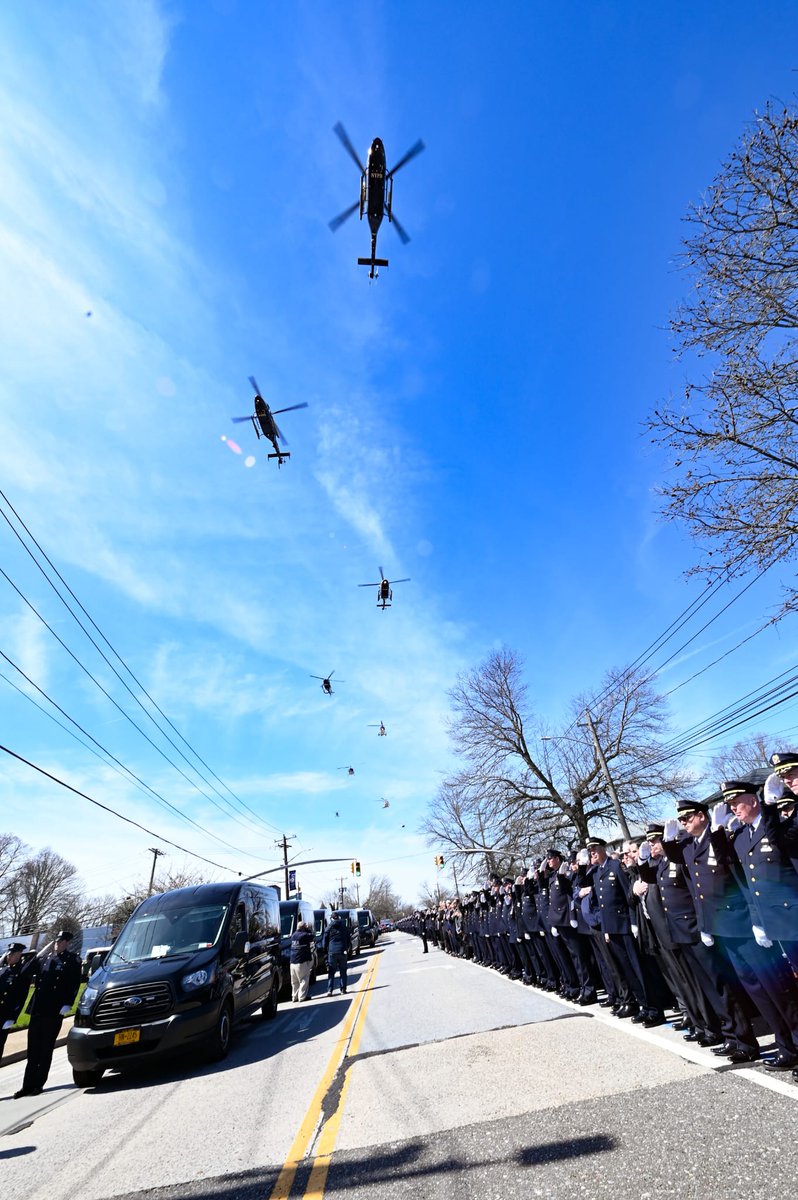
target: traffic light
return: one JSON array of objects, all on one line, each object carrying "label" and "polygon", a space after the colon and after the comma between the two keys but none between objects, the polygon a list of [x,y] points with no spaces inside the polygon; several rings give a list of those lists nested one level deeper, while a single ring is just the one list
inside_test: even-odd
[{"label": "traffic light", "polygon": [[355,861],[354,866],[354,873],[356,877],[361,877],[361,865],[359,861]]},{"label": "traffic light", "polygon": [[441,855],[437,855],[434,857],[434,861],[437,868],[442,868],[444,865],[444,857]]},{"label": "traffic light", "polygon": [[350,873],[355,874],[355,863],[354,861],[350,863]]}]

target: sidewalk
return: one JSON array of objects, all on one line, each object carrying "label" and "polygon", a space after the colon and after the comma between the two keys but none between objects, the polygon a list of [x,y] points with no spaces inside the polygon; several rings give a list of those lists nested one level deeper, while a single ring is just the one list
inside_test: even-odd
[{"label": "sidewalk", "polygon": [[[26,1056],[27,1038],[27,1028],[9,1032],[0,1064],[0,1069],[8,1064],[24,1060]],[[64,1018],[59,1038],[54,1045],[59,1047],[65,1044],[68,1033],[73,1023],[73,1017]]]}]

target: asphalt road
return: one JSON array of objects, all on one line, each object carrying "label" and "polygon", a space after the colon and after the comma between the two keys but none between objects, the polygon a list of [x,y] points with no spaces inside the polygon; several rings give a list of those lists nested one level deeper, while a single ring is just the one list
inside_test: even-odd
[{"label": "asphalt road", "polygon": [[592,1008],[584,1011],[433,950],[425,957],[417,939],[393,934],[352,965],[348,995],[326,998],[323,976],[310,1004],[282,1006],[275,1022],[251,1022],[239,1029],[227,1060],[213,1066],[178,1063],[128,1076],[106,1076],[100,1088],[74,1089],[64,1050],[57,1051],[47,1089],[40,1097],[12,1100],[21,1082],[23,1063],[0,1069],[0,1174],[4,1200],[188,1198],[199,1200],[284,1200],[295,1197],[416,1198],[621,1197],[625,1200],[770,1197],[793,1190],[798,1160],[795,1144],[798,1091],[789,1074],[773,1079],[760,1068],[723,1068],[709,1052],[688,1048],[673,1030],[639,1031]]}]

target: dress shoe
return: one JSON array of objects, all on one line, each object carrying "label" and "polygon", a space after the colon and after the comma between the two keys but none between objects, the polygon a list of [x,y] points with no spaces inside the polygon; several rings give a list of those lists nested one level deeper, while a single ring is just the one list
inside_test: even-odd
[{"label": "dress shoe", "polygon": [[711,1051],[713,1054],[719,1057],[723,1057],[727,1056],[736,1050],[738,1047],[736,1043],[731,1041],[725,1041],[720,1045],[713,1047]]},{"label": "dress shoe", "polygon": [[595,992],[586,991],[580,994],[578,1002],[580,1006],[589,1006],[597,1003],[597,997]]},{"label": "dress shoe", "polygon": [[781,1070],[792,1069],[798,1066],[798,1056],[787,1054],[781,1050],[774,1058],[764,1063],[765,1069],[769,1071],[777,1071]]},{"label": "dress shoe", "polygon": [[698,1033],[694,1028],[689,1032],[683,1034],[683,1040],[690,1042],[697,1042],[702,1035]]},{"label": "dress shoe", "polygon": [[609,1008],[613,1006],[613,1002],[608,998],[605,998],[597,1002],[601,1008]]},{"label": "dress shoe", "polygon": [[732,1063],[737,1064],[755,1062],[759,1060],[759,1052],[739,1047],[727,1055],[727,1059]]},{"label": "dress shoe", "polygon": [[671,1024],[671,1028],[676,1031],[685,1031],[693,1028],[692,1023],[684,1019],[680,1019]]},{"label": "dress shoe", "polygon": [[643,1024],[647,1019],[648,1014],[644,1011],[642,1011],[631,1017],[631,1022],[634,1024]]},{"label": "dress shoe", "polygon": [[32,1091],[23,1088],[14,1093],[13,1098],[20,1098],[34,1094]]},{"label": "dress shoe", "polygon": [[697,1039],[698,1045],[704,1048],[708,1048],[717,1046],[721,1044],[723,1040],[721,1037],[710,1034],[702,1034]]},{"label": "dress shoe", "polygon": [[649,1011],[646,1015],[643,1023],[645,1028],[654,1028],[665,1024],[665,1018],[664,1013],[655,1011]]},{"label": "dress shoe", "polygon": [[615,1015],[621,1019],[627,1019],[638,1014],[640,1010],[637,1005],[630,1004],[626,1004],[620,1007]]}]

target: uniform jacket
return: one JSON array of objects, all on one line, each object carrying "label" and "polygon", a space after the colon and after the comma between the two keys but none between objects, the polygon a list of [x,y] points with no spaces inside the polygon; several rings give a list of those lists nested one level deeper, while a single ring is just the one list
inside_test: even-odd
[{"label": "uniform jacket", "polygon": [[670,861],[680,863],[686,867],[696,909],[699,931],[722,937],[750,939],[752,922],[741,886],[742,878],[738,861],[725,830],[714,832],[707,830],[701,839],[689,838],[682,841],[663,842],[664,851]]},{"label": "uniform jacket", "polygon": [[64,1006],[73,1006],[81,981],[81,970],[80,959],[72,952],[67,950],[60,954],[50,953],[43,960],[35,959],[31,969],[35,991],[30,1008],[31,1016],[42,1017],[56,1017]]},{"label": "uniform jacket", "polygon": [[610,934],[631,934],[630,898],[632,894],[630,881],[617,860],[607,858],[603,864],[596,866],[592,879],[595,899],[594,911],[598,913],[601,931]]},{"label": "uniform jacket", "polygon": [[652,907],[657,905],[657,899],[651,899],[652,891],[656,894],[663,916],[668,923],[669,941],[657,931],[665,947],[696,944],[699,939],[697,916],[693,895],[684,865],[672,861],[664,854],[658,858],[639,864],[640,877],[650,885],[647,897],[649,914],[656,925]]},{"label": "uniform jacket", "polygon": [[29,965],[21,961],[13,966],[8,964],[0,967],[0,1026],[10,1020],[16,1021],[23,1007],[28,994],[29,987],[32,977],[30,969],[24,969]]},{"label": "uniform jacket", "polygon": [[[339,919],[331,920],[331,922],[324,934],[324,945],[328,955],[333,955],[339,953],[347,953],[351,945],[351,936],[348,923]],[[423,915],[420,920],[424,921]]]},{"label": "uniform jacket", "polygon": [[561,928],[570,925],[572,910],[572,885],[570,876],[561,875],[556,871],[548,874],[548,893],[549,897],[548,920],[549,926]]},{"label": "uniform jacket", "polygon": [[523,926],[525,933],[531,936],[540,933],[541,926],[535,902],[535,885],[533,879],[527,879],[524,884],[524,892],[521,904],[521,914]]},{"label": "uniform jacket", "polygon": [[798,878],[786,850],[781,843],[781,825],[777,814],[765,808],[757,829],[745,825],[727,837],[743,869],[747,886],[746,895],[752,923],[763,928],[771,939],[793,941],[798,939]]}]

